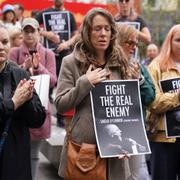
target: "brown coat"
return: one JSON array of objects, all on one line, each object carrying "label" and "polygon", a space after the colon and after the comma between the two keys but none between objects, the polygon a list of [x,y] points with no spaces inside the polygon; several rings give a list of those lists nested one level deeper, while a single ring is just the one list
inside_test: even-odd
[{"label": "brown coat", "polygon": [[[90,97],[89,93],[94,87],[87,79],[86,75],[82,75],[78,65],[79,63],[77,59],[76,60],[73,53],[70,55],[65,57],[62,63],[60,75],[58,81],[57,91],[55,103],[56,103],[57,110],[59,113],[63,113],[75,107],[75,113],[71,123],[75,123],[77,121],[73,129],[72,135],[72,139],[77,143],[81,144],[82,142],[96,144],[96,140],[94,131],[92,114],[91,109],[90,101]],[[117,158],[107,158],[108,162],[108,180],[125,180],[128,175],[128,167],[124,164],[127,164],[126,160],[120,160]],[[66,163],[66,144],[64,144],[63,149],[61,155],[59,171],[59,175],[64,178],[64,171]]]}]

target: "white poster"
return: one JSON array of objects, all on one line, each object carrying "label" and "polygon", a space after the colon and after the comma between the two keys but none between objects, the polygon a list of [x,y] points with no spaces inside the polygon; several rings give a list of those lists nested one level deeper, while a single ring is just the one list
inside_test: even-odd
[{"label": "white poster", "polygon": [[49,93],[50,79],[50,75],[46,74],[40,74],[42,75],[31,76],[31,78],[36,80],[35,85],[35,89],[37,93],[38,94],[42,104],[45,108],[46,110],[48,109],[49,97]]}]

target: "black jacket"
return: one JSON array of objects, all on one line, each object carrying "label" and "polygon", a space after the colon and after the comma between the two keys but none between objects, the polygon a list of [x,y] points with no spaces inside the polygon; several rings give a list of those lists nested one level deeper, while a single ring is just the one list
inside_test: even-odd
[{"label": "black jacket", "polygon": [[[3,96],[0,99],[0,136],[4,128],[6,122],[8,118],[11,118],[11,123],[8,136],[7,136],[3,150],[0,159],[0,180],[32,180],[31,174],[30,161],[30,141],[29,128],[38,128],[44,123],[45,117],[45,110],[40,101],[38,95],[34,92],[32,97],[29,101],[25,103],[14,112],[14,105],[11,99],[16,88],[21,79],[30,79],[26,72],[22,69],[11,63],[7,63],[6,67],[3,73],[0,73],[0,77],[1,79],[0,83]],[[10,93],[8,94],[8,90]]]}]

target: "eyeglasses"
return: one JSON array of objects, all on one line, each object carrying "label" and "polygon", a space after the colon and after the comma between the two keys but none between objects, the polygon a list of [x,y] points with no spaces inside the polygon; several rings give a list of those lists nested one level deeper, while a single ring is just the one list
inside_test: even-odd
[{"label": "eyeglasses", "polygon": [[124,42],[129,45],[127,46],[135,47],[133,46],[138,46],[138,42],[136,41],[129,40],[129,41]]},{"label": "eyeglasses", "polygon": [[130,0],[119,0],[120,3],[129,3]]}]

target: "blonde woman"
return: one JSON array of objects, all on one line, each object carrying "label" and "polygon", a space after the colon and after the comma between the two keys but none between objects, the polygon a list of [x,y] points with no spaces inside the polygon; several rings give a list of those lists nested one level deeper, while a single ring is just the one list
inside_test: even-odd
[{"label": "blonde woman", "polygon": [[[153,122],[152,124],[156,124],[157,133],[150,139],[152,152],[151,158],[152,176],[152,180],[176,180],[179,175],[180,169],[179,162],[180,164],[180,156],[179,152],[180,148],[180,143],[179,138],[167,138],[165,131],[165,116],[164,116],[167,111],[174,110],[175,108],[180,106],[180,92],[178,87],[177,92],[172,93],[169,92],[163,93],[160,87],[160,80],[162,80],[180,77],[180,23],[172,27],[167,34],[159,54],[152,62],[148,67],[151,75],[153,77],[156,90],[156,98],[150,107],[151,112],[149,116],[156,114],[156,119],[157,119],[156,123]],[[171,120],[175,120],[175,116],[174,118]]]},{"label": "blonde woman", "polygon": [[[118,31],[118,37],[117,39],[118,43],[123,49],[126,57],[129,62],[130,68],[134,76],[133,78],[139,79],[140,83],[140,89],[142,105],[144,116],[145,119],[145,111],[146,107],[150,105],[154,99],[155,97],[155,91],[153,83],[150,76],[148,72],[144,66],[139,64],[138,60],[133,58],[134,53],[138,44],[138,33],[136,29],[132,26],[122,23],[120,25],[119,23],[117,27]],[[133,156],[129,158],[129,165],[131,174],[128,179],[129,180],[138,180],[140,167],[141,166],[142,158],[144,156],[138,155],[137,156]]]},{"label": "blonde woman", "polygon": [[21,30],[22,29],[16,28],[9,30],[10,41],[11,47],[11,48],[16,47],[20,47],[23,42],[23,34]]}]

